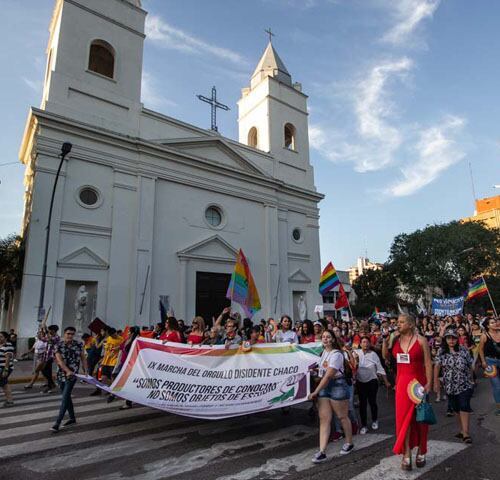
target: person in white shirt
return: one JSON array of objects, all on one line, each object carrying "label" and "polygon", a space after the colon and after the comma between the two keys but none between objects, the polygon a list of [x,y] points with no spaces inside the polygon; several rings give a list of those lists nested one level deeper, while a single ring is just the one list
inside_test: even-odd
[{"label": "person in white shirt", "polygon": [[292,330],[292,322],[291,318],[287,315],[283,315],[280,321],[281,329],[277,331],[273,338],[276,343],[298,343],[298,338],[296,332]]},{"label": "person in white shirt", "polygon": [[352,426],[348,415],[350,392],[345,375],[344,356],[338,341],[328,329],[322,336],[323,352],[319,363],[318,374],[321,380],[314,391],[309,396],[309,401],[318,398],[318,405],[320,424],[319,440],[320,446],[319,450],[312,459],[312,463],[321,463],[327,460],[326,451],[330,436],[332,415],[334,412],[340,421],[345,435],[346,441],[339,454],[345,455],[350,453],[354,447],[352,443]]},{"label": "person in white shirt", "polygon": [[379,383],[378,377],[381,376],[388,389],[391,385],[387,378],[385,371],[376,352],[371,349],[371,343],[369,337],[363,337],[360,344],[361,348],[354,351],[354,355],[357,361],[357,374],[356,374],[358,390],[360,415],[362,427],[359,434],[365,434],[368,432],[367,423],[367,406],[370,405],[372,421],[372,430],[378,430],[378,416],[377,395]]}]

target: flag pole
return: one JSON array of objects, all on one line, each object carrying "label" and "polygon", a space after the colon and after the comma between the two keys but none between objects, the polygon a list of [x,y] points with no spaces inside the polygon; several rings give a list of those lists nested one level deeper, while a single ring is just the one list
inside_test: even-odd
[{"label": "flag pole", "polygon": [[481,276],[482,279],[487,289],[488,296],[490,300],[492,306],[496,318],[498,316],[497,313],[493,300],[489,291],[489,289],[483,276]]}]

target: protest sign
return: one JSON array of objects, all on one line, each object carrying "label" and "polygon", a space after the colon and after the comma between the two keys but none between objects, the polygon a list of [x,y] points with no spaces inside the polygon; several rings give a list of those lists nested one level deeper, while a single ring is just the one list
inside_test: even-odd
[{"label": "protest sign", "polygon": [[316,344],[298,345],[285,343],[277,344],[259,344],[243,349],[237,346],[228,350],[223,346],[192,346],[143,338],[139,338],[134,341],[124,366],[110,388],[113,394],[133,402],[167,411],[172,413],[196,418],[219,419],[248,414],[292,405],[305,401],[309,393],[309,368],[317,363],[320,346]]},{"label": "protest sign", "polygon": [[441,299],[437,298],[433,298],[432,303],[432,313],[438,316],[457,315],[462,313],[464,304],[464,297],[455,297],[453,298],[445,298]]}]

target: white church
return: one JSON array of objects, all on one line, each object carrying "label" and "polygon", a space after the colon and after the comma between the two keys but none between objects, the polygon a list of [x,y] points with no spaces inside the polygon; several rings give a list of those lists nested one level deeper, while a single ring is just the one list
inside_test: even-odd
[{"label": "white church", "polygon": [[314,305],[323,303],[317,288],[320,274],[319,228],[319,203],[324,196],[316,191],[309,155],[307,99],[299,83],[295,83],[272,44],[268,44],[239,101],[239,142],[222,136],[215,131],[200,128],[147,108],[141,102],[141,83],[146,14],[138,0],[57,0],[50,26],[43,96],[40,108],[30,109],[19,155],[25,166],[25,208],[22,230],[26,243],[25,276],[16,307],[15,326],[21,338],[33,336],[37,327],[37,313],[49,204],[63,142],[71,142],[72,148],[63,165],[56,189],[48,251],[48,264],[44,306],[52,308],[48,322],[64,326],[74,324],[78,309],[78,291],[84,298],[79,313],[85,326],[97,316],[110,326],[149,325],[159,321],[159,298],[189,324],[195,314],[209,319],[227,305],[225,294],[239,248],[245,252],[259,292],[262,308],[252,320],[288,313],[297,319],[299,298],[304,297],[308,318],[314,317]]}]

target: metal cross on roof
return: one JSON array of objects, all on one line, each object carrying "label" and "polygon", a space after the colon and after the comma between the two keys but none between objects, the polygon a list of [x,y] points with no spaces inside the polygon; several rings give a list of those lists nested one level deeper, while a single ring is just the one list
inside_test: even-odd
[{"label": "metal cross on roof", "polygon": [[267,30],[263,30],[268,34],[269,38],[269,42],[272,43],[272,37],[276,35],[273,33],[272,32],[270,26]]},{"label": "metal cross on roof", "polygon": [[202,101],[211,105],[211,129],[217,132],[218,130],[216,120],[216,109],[218,108],[227,111],[231,109],[229,107],[217,101],[217,96],[216,87],[213,85],[211,93],[212,94],[211,98],[206,97],[202,95],[197,95],[197,98]]}]

